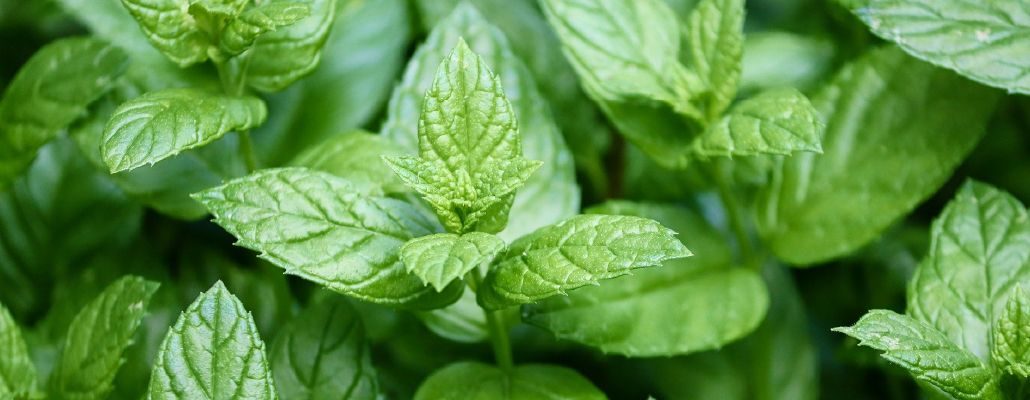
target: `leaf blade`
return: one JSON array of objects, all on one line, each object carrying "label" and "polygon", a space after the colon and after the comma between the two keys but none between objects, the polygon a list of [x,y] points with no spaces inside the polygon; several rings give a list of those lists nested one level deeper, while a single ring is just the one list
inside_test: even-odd
[{"label": "leaf blade", "polygon": [[21,332],[8,310],[0,303],[0,395],[15,397],[28,397],[36,392],[37,378],[36,371],[29,354],[28,349]]},{"label": "leaf blade", "polygon": [[493,235],[480,232],[471,232],[466,234],[460,235],[446,233],[423,236],[408,241],[402,246],[400,256],[408,271],[413,273],[424,282],[433,286],[437,291],[441,291],[453,281],[462,277],[470,271],[490,262],[505,246],[504,241]]},{"label": "leaf blade", "polygon": [[[294,82],[312,72],[320,63],[322,54],[321,50],[327,39],[335,18],[336,0],[303,0],[298,3],[306,4],[310,12],[308,16],[293,24],[260,36],[251,49],[250,62],[246,72],[246,81],[249,86],[264,92],[275,92],[285,88]],[[299,2],[292,0],[275,0],[264,4],[293,3]]]},{"label": "leaf blade", "polygon": [[516,366],[511,372],[507,373],[496,367],[476,362],[459,362],[447,366],[433,373],[419,388],[414,397],[415,400],[455,400],[459,399],[478,400],[497,399],[524,400],[546,398],[577,400],[588,400],[605,399],[605,395],[574,370],[550,365],[532,364]]},{"label": "leaf blade", "polygon": [[779,89],[761,93],[738,104],[725,116],[696,139],[693,146],[694,153],[704,157],[767,154],[789,155],[795,152],[805,152],[822,153],[820,138],[823,127],[817,112],[805,96],[794,89]]}]

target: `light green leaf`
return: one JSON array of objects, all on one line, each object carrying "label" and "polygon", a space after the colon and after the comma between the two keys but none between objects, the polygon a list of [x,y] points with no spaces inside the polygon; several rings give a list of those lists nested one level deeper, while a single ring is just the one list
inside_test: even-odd
[{"label": "light green leaf", "polygon": [[996,92],[911,58],[894,48],[881,48],[873,51],[843,68],[832,81],[813,98],[813,103],[827,123],[821,142],[823,154],[801,153],[779,160],[769,183],[758,193],[755,212],[760,234],[777,257],[792,264],[809,265],[844,255],[864,245],[938,189],[983,136],[997,96]]},{"label": "light green leaf", "polygon": [[414,400],[525,400],[540,399],[591,400],[605,399],[607,397],[589,381],[573,370],[559,366],[531,364],[518,366],[507,372],[493,366],[476,362],[458,362],[432,373],[422,384],[414,396]]},{"label": "light green leaf", "polygon": [[1003,314],[995,321],[992,327],[993,337],[993,346],[991,350],[992,359],[995,364],[1002,367],[1010,374],[1025,378],[1030,377],[1030,300],[1020,286],[1016,286],[1016,288],[1010,295]]},{"label": "light green leaf", "polygon": [[744,92],[781,87],[795,87],[805,91],[812,87],[828,71],[835,53],[834,43],[829,39],[780,31],[766,31],[747,34],[744,44],[740,90]]},{"label": "light green leaf", "polygon": [[199,27],[196,20],[189,14],[190,0],[121,0],[124,6],[136,20],[145,35],[152,45],[181,67],[185,67],[206,60],[211,43]]},{"label": "light green leaf", "polygon": [[21,397],[26,398],[36,393],[37,378],[35,368],[20,330],[7,309],[0,303],[0,396],[17,398]]},{"label": "light green leaf", "polygon": [[690,14],[685,31],[688,64],[704,81],[709,89],[705,99],[705,112],[708,120],[715,120],[731,103],[735,97],[740,79],[743,42],[744,0],[702,0],[695,7]]},{"label": "light green leaf", "polygon": [[928,384],[957,399],[981,400],[1000,399],[997,383],[990,369],[973,354],[959,347],[931,325],[919,321],[910,317],[886,310],[871,310],[853,326],[836,328],[832,330],[860,339],[860,344],[885,352],[881,355],[888,360],[905,368],[918,380]]},{"label": "light green leaf", "polygon": [[55,41],[45,46],[33,55],[21,68],[7,87],[0,103],[0,190],[24,171],[36,156],[38,149],[56,136],[71,123],[86,114],[86,107],[107,92],[112,86],[115,79],[125,71],[128,65],[127,55],[116,47],[97,39],[89,38],[68,38]]},{"label": "light green leaf", "polygon": [[363,326],[359,314],[348,302],[339,297],[323,299],[297,315],[291,323],[284,327],[273,344],[270,357],[272,369],[280,396],[284,399],[349,399],[353,400],[376,399],[378,384]]},{"label": "light green leaf", "polygon": [[276,399],[276,394],[265,352],[265,346],[258,334],[253,319],[237,298],[229,292],[219,280],[213,287],[198,297],[179,318],[165,337],[156,358],[148,391],[147,399]]},{"label": "light green leaf", "polygon": [[262,253],[261,257],[293,274],[324,286],[334,291],[368,301],[383,304],[400,304],[429,301],[430,307],[448,304],[457,299],[463,287],[456,284],[443,293],[437,292],[406,271],[399,255],[401,246],[411,238],[436,233],[439,228],[413,206],[400,200],[384,197],[372,188],[362,187],[326,173],[299,168],[284,168],[263,170],[212,189],[195,194],[194,198],[211,210],[216,222],[239,239],[239,245]]},{"label": "light green leaf", "polygon": [[918,320],[928,323],[943,333],[953,342],[985,361],[990,360],[991,325],[1006,312],[1006,301],[1016,286],[1030,287],[1030,218],[1025,207],[1010,195],[984,184],[968,181],[933,223],[930,250],[913,275],[908,292],[908,314]]},{"label": "light green leaf", "polygon": [[1030,58],[1025,56],[1030,47],[1030,10],[1023,0],[966,1],[958,0],[859,0],[850,5],[857,16],[868,25],[874,34],[897,44],[908,53],[925,61],[956,71],[960,74],[983,84],[1005,89],[1015,93],[1030,94]]},{"label": "light green leaf", "polygon": [[483,309],[477,304],[475,292],[468,290],[463,292],[461,297],[454,303],[443,308],[416,313],[417,317],[432,331],[440,336],[457,342],[474,343],[486,341],[489,337],[486,316]]},{"label": "light green leaf", "polygon": [[246,73],[246,83],[255,89],[266,92],[273,92],[281,90],[313,71],[320,62],[322,49],[335,19],[336,0],[272,0],[263,4],[270,7],[278,3],[300,3],[308,6],[310,15],[288,26],[260,36],[251,49],[249,63]]},{"label": "light green leaf", "polygon": [[258,37],[263,34],[296,23],[311,14],[307,4],[290,2],[276,2],[256,6],[249,9],[230,21],[221,33],[219,45],[224,52],[229,55],[237,55],[250,48]]},{"label": "light green leaf", "polygon": [[568,297],[554,297],[523,307],[523,317],[526,322],[550,330],[558,337],[597,347],[606,352],[638,357],[667,356],[718,348],[751,332],[763,319],[769,301],[765,286],[759,275],[750,269],[734,268],[729,249],[718,233],[699,216],[684,209],[665,205],[623,202],[609,202],[588,211],[592,213],[608,213],[653,218],[674,229],[683,237],[691,238],[695,257],[666,261],[661,267],[644,269],[632,275],[612,280],[596,287],[584,287],[570,292]]},{"label": "light green leaf", "polygon": [[512,243],[487,274],[478,292],[478,303],[489,309],[498,309],[533,302],[587,285],[595,285],[601,280],[614,278],[631,273],[632,269],[660,265],[663,261],[690,256],[691,252],[675,237],[675,232],[650,219],[628,216],[598,215],[579,215],[557,224],[543,228]]},{"label": "light green leaf", "polygon": [[353,131],[348,133],[335,136],[301,153],[290,164],[330,173],[361,185],[380,186],[383,191],[390,193],[409,191],[396,174],[384,167],[381,155],[397,156],[404,154],[405,150],[395,143],[381,136],[362,131]]},{"label": "light green leaf", "polygon": [[696,154],[706,157],[719,156],[748,156],[760,154],[772,154],[789,155],[796,152],[821,152],[820,138],[824,127],[817,112],[807,98],[795,89],[778,89],[761,93],[738,104],[727,115],[711,126],[695,140],[693,149]]},{"label": "light green leaf", "polygon": [[413,273],[427,284],[431,284],[436,290],[441,291],[454,280],[462,278],[468,272],[492,261],[505,246],[504,241],[491,234],[479,232],[471,232],[460,235],[445,233],[423,236],[407,241],[401,249],[401,259],[409,272]]},{"label": "light green leaf", "polygon": [[51,395],[56,398],[67,399],[105,399],[112,390],[115,377],[124,360],[122,352],[133,343],[133,338],[144,317],[150,299],[160,284],[132,276],[127,276],[111,284],[80,311],[72,321],[64,340],[62,356],[51,377]]},{"label": "light green leaf", "polygon": [[202,146],[216,140],[231,131],[245,130],[261,124],[267,116],[267,110],[263,101],[255,97],[238,97],[214,94],[194,89],[167,89],[148,93],[120,105],[114,112],[105,129],[102,147],[102,156],[112,173],[129,170],[157,162],[186,150]]},{"label": "light green leaf", "polygon": [[[409,63],[402,82],[396,89],[390,102],[388,118],[383,127],[383,135],[414,151],[418,143],[417,127],[424,94],[432,85],[437,66],[445,59],[460,37],[469,40],[468,46],[483,59],[491,70],[497,72],[499,80],[517,118],[524,155],[530,159],[544,162],[516,194],[510,205],[502,204],[497,207],[511,207],[509,223],[498,236],[511,240],[575,214],[579,207],[579,190],[575,182],[573,163],[568,149],[530,71],[514,53],[508,40],[498,29],[489,24],[471,4],[462,3],[436,25],[425,42],[416,52]],[[495,224],[503,227],[506,222],[498,220]],[[497,216],[504,217],[501,212],[495,212]]]}]

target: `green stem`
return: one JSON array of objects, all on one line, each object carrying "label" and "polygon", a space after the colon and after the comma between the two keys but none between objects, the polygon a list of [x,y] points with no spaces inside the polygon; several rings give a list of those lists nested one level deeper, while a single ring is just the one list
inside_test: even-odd
[{"label": "green stem", "polygon": [[[501,369],[506,370],[511,370],[514,366],[508,327],[505,321],[502,310],[491,311],[484,308],[483,310],[487,320],[487,325],[490,339],[496,362]],[[466,281],[473,291],[477,291],[481,285],[483,278],[477,268],[469,273]]]},{"label": "green stem", "polygon": [[255,171],[257,168],[257,159],[253,144],[249,130],[244,130],[239,132],[239,151],[242,153],[247,170],[248,173]]},{"label": "green stem", "polygon": [[[227,94],[233,96],[239,96],[243,95],[245,88],[245,72],[249,62],[249,58],[246,54],[220,62],[214,62],[222,85],[223,91]],[[258,167],[257,158],[249,130],[239,131],[239,152],[242,154],[248,173],[255,171]]]},{"label": "green stem", "polygon": [[[721,202],[723,203],[729,223],[739,247],[743,261],[746,263],[752,261],[752,255],[753,251],[742,214],[743,209],[737,200],[727,180],[726,173],[722,165],[716,161],[714,170],[711,175],[716,184]],[[760,266],[760,263],[755,263]]]}]

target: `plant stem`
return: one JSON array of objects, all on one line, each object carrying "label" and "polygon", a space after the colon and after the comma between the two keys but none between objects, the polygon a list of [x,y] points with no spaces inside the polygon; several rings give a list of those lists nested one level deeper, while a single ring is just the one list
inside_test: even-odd
[{"label": "plant stem", "polygon": [[[508,328],[504,318],[502,310],[492,311],[484,309],[483,310],[487,320],[487,325],[491,343],[497,365],[504,370],[510,370],[514,366],[509,335]],[[473,269],[468,275],[466,281],[473,291],[477,291],[481,285],[483,277],[478,269]]]},{"label": "plant stem", "polygon": [[[250,58],[245,56],[236,57],[220,62],[214,62],[222,85],[223,91],[227,94],[233,96],[241,96],[244,92],[245,88],[244,83],[245,79],[244,74]],[[249,130],[238,131],[239,141],[239,152],[242,154],[248,173],[255,171],[258,167],[257,158]]]},{"label": "plant stem", "polygon": [[238,133],[239,137],[239,151],[242,153],[247,170],[248,173],[253,172],[257,169],[257,160],[249,130],[243,130]]},{"label": "plant stem", "polygon": [[[727,181],[725,171],[721,164],[716,162],[714,170],[711,175],[716,184],[721,202],[722,202],[732,231],[738,244],[742,260],[746,263],[751,261],[753,249],[743,221],[742,212],[742,208],[734,195],[732,189]],[[757,263],[760,269],[761,263]]]}]

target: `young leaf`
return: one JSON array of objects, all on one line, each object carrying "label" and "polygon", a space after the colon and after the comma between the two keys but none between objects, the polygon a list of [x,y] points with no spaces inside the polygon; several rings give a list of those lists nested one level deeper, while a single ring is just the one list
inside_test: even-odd
[{"label": "young leaf", "polygon": [[364,327],[356,310],[344,299],[338,297],[323,299],[297,315],[291,323],[284,327],[273,344],[270,357],[272,370],[278,392],[283,399],[375,399],[378,391],[375,371],[372,366],[370,350],[366,341]]},{"label": "young leaf", "polygon": [[37,381],[36,371],[26,345],[19,328],[6,308],[0,303],[0,396],[7,398],[28,398],[35,394]]},{"label": "young leaf", "polygon": [[859,0],[851,4],[853,11],[877,36],[896,43],[909,54],[939,66],[951,69],[978,82],[1017,93],[1030,94],[1030,59],[1025,56],[1030,44],[1030,11],[1022,0],[1003,0],[968,2],[960,0]]},{"label": "young leaf", "polygon": [[1011,292],[1003,314],[995,321],[992,330],[993,337],[991,355],[994,363],[1004,368],[1008,373],[1025,379],[1030,377],[1030,300],[1020,286],[1016,286],[1015,290]]},{"label": "young leaf", "polygon": [[441,291],[454,280],[462,277],[468,272],[492,261],[497,254],[504,249],[505,243],[499,238],[491,234],[479,232],[471,232],[461,235],[445,233],[424,236],[410,240],[402,246],[400,256],[408,271],[413,273],[426,283]]},{"label": "young leaf", "polygon": [[802,153],[779,160],[770,181],[758,194],[756,212],[757,225],[764,240],[780,259],[795,265],[809,265],[844,255],[869,242],[939,188],[985,133],[985,126],[997,96],[996,92],[911,58],[895,48],[876,49],[842,69],[833,80],[814,97],[813,104],[826,121],[826,129],[821,142],[824,154]]},{"label": "young leaf", "polygon": [[1006,300],[1016,286],[1030,287],[1030,218],[1025,207],[1010,195],[984,184],[968,181],[933,224],[929,253],[913,274],[908,295],[908,315],[933,326],[955,343],[986,361],[990,359],[991,326],[995,318],[1006,314]]},{"label": "young leaf", "polygon": [[719,156],[747,156],[761,154],[772,154],[789,155],[795,152],[821,152],[820,137],[824,127],[817,112],[806,97],[795,89],[779,89],[765,92],[742,102],[695,140],[693,148],[695,154],[706,157]]},{"label": "young leaf", "polygon": [[278,3],[300,3],[308,6],[310,15],[288,26],[260,36],[251,49],[249,64],[246,73],[246,83],[259,91],[272,92],[281,90],[313,71],[318,65],[321,58],[321,52],[335,18],[336,0],[272,0],[263,4],[269,8]]},{"label": "young leaf", "polygon": [[414,400],[522,400],[539,399],[590,400],[606,399],[605,395],[590,382],[575,371],[564,367],[531,364],[518,366],[508,372],[493,366],[476,362],[460,362],[452,364],[433,373],[422,384],[414,396]]},{"label": "young leaf", "polygon": [[986,366],[973,354],[959,347],[934,327],[907,316],[886,310],[874,310],[867,313],[853,327],[839,327],[832,330],[860,339],[860,344],[885,352],[881,355],[888,360],[905,368],[919,381],[926,383],[956,399],[971,400],[1001,399],[995,379],[990,369]]},{"label": "young leaf", "polygon": [[191,2],[187,0],[121,0],[124,6],[136,20],[145,35],[152,45],[163,53],[171,60],[180,66],[185,67],[208,59],[208,49],[211,45],[208,39],[198,26],[196,21],[189,13]]},{"label": "young leaf", "polygon": [[229,292],[219,280],[206,292],[201,294],[178,319],[165,337],[156,358],[147,395],[147,399],[276,399],[276,394],[269,366],[266,360],[265,346],[258,334],[253,319],[237,298]]},{"label": "young leaf", "polygon": [[0,103],[0,190],[30,165],[40,147],[55,137],[63,129],[86,113],[86,107],[107,92],[113,86],[113,81],[125,71],[128,65],[127,55],[116,47],[100,40],[89,38],[69,38],[58,40],[43,47],[24,64],[7,87]]},{"label": "young leaf", "polygon": [[219,44],[220,48],[228,55],[237,55],[250,48],[259,35],[296,23],[310,14],[310,10],[307,4],[291,2],[276,2],[256,6],[247,10],[229,22],[221,33]]},{"label": "young leaf", "polygon": [[383,197],[371,188],[359,186],[330,174],[298,168],[264,170],[193,195],[215,215],[215,222],[237,237],[241,246],[261,252],[261,257],[293,274],[327,287],[334,291],[371,302],[395,305],[439,299],[433,306],[448,304],[457,299],[463,287],[457,283],[443,293],[438,293],[405,270],[399,254],[402,245],[412,238],[435,233],[439,229],[415,207],[400,200]]},{"label": "young leaf", "polygon": [[194,89],[167,89],[148,93],[120,105],[115,111],[105,129],[102,150],[104,161],[113,173],[132,169],[157,162],[186,150],[202,146],[216,140],[231,131],[246,130],[261,124],[266,119],[267,111],[263,101],[255,97],[238,97],[213,94]]},{"label": "young leaf", "polygon": [[497,204],[509,205],[514,193],[540,165],[540,161],[533,161],[523,158],[517,122],[510,103],[505,96],[499,78],[490,71],[482,58],[472,52],[463,40],[459,41],[451,55],[442,63],[431,88],[426,94],[419,125],[419,157],[385,157],[386,162],[407,184],[420,193],[433,207],[443,224],[452,232],[461,233],[477,230],[498,232],[504,225],[487,227],[476,225],[498,217]]},{"label": "young leaf", "polygon": [[72,321],[65,339],[60,360],[51,377],[51,393],[55,398],[70,399],[105,399],[111,391],[116,374],[124,362],[123,353],[132,342],[137,329],[142,321],[151,297],[158,288],[159,284],[132,276],[127,276],[109,285],[99,296],[84,307]]},{"label": "young leaf", "polygon": [[704,80],[708,89],[705,107],[706,115],[709,120],[714,120],[730,105],[736,94],[742,67],[741,63],[743,43],[744,0],[701,0],[690,14],[685,32],[689,66]]},{"label": "young leaf", "polygon": [[663,261],[690,256],[691,252],[675,237],[675,232],[650,219],[627,216],[599,215],[580,215],[557,224],[543,228],[514,242],[491,269],[478,290],[478,303],[489,309],[498,309],[533,302],[603,280],[629,274],[632,269],[660,265]]}]

